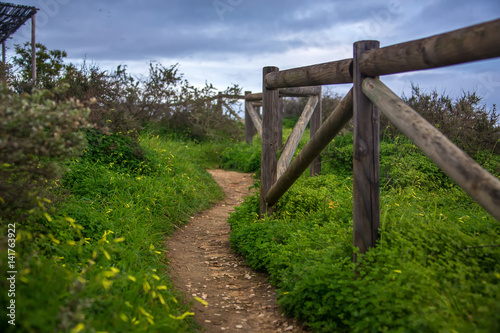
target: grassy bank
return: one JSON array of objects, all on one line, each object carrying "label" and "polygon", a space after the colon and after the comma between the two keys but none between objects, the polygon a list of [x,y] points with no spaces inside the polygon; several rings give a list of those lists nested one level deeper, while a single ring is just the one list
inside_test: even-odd
[{"label": "grassy bank", "polygon": [[[323,153],[323,175],[311,179],[303,175],[278,203],[277,212],[272,218],[259,219],[259,194],[248,197],[230,218],[232,246],[245,257],[248,264],[256,270],[268,272],[272,281],[278,288],[278,300],[287,314],[307,323],[314,332],[497,332],[500,328],[500,225],[450,180],[411,143],[404,137],[384,138],[381,144],[381,224],[379,244],[360,259],[357,276],[354,272],[352,234],[352,133],[336,138]],[[499,156],[487,151],[474,157],[491,172],[498,175]],[[225,153],[230,164],[232,155],[236,157],[235,167],[247,165],[259,152],[257,147],[247,145],[247,150],[254,152],[246,159],[230,150]]]},{"label": "grassy bank", "polygon": [[[191,215],[221,198],[222,193],[209,174],[198,165],[185,158],[184,150],[189,149],[176,142],[163,140],[157,136],[143,134],[140,138],[140,151],[130,143],[129,139],[121,137],[109,138],[93,133],[90,137],[91,144],[84,155],[69,162],[64,176],[52,184],[52,198],[39,198],[39,209],[32,210],[24,221],[16,223],[15,268],[18,272],[15,292],[16,310],[16,328],[2,319],[1,332],[51,332],[58,331],[73,332],[180,332],[193,330],[192,314],[172,286],[167,274],[168,262],[165,253],[165,242],[176,226],[183,224]],[[0,263],[3,268],[7,267],[7,225],[1,224],[2,241]],[[7,293],[1,292],[2,305],[8,304]]]}]

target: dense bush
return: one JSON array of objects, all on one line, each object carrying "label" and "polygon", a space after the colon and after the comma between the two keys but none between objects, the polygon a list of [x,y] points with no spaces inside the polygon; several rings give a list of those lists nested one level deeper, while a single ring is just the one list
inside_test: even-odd
[{"label": "dense bush", "polygon": [[84,135],[78,130],[88,126],[86,119],[89,111],[73,100],[61,102],[56,102],[50,99],[52,93],[48,91],[36,91],[32,94],[19,95],[10,93],[5,85],[1,85],[0,90],[0,203],[1,210],[0,218],[11,218],[21,212],[15,213],[18,208],[28,209],[33,206],[43,197],[43,191],[47,184],[55,181],[60,174],[59,162],[75,153],[79,153],[85,144]]},{"label": "dense bush", "polygon": [[[447,137],[471,156],[475,156],[479,151],[488,151],[500,153],[500,132],[500,126],[498,122],[500,118],[500,113],[496,113],[496,108],[494,105],[489,111],[486,106],[481,104],[481,97],[474,93],[464,93],[461,97],[454,100],[446,95],[440,95],[435,89],[429,93],[424,92],[416,85],[412,85],[412,93],[411,97],[403,97],[404,101],[415,110],[421,114],[425,119],[435,126]],[[388,122],[387,118],[382,117],[381,122],[381,131],[382,135],[391,135],[393,138],[401,134],[393,125]]]},{"label": "dense bush", "polygon": [[[36,87],[50,89],[64,85],[68,88],[60,91],[53,96],[58,100],[64,100],[70,97],[76,98],[91,109],[90,122],[102,130],[109,130],[114,133],[141,129],[152,126],[156,129],[160,127],[166,128],[170,131],[177,131],[193,139],[204,140],[239,139],[243,136],[243,128],[236,120],[232,112],[217,102],[217,91],[210,83],[202,88],[192,87],[179,71],[179,65],[166,66],[155,62],[149,63],[149,74],[139,78],[134,77],[127,72],[126,66],[119,66],[113,71],[101,70],[97,64],[88,64],[86,59],[79,68],[72,64],[64,64],[65,52],[58,50],[48,50],[43,44],[37,44],[37,78]],[[18,93],[29,92],[33,89],[31,62],[31,49],[29,44],[15,46],[16,55],[13,61],[14,65],[10,77],[14,91]],[[241,95],[241,88],[234,84],[221,92],[226,95]],[[235,105],[237,99],[226,99],[226,104]]]}]

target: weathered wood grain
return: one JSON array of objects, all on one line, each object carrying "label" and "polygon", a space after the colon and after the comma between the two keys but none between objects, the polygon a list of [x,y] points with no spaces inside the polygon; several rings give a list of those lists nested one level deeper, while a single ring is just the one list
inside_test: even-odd
[{"label": "weathered wood grain", "polygon": [[265,200],[268,190],[275,184],[277,177],[277,157],[279,137],[280,130],[277,128],[282,126],[278,123],[279,103],[279,93],[277,89],[273,90],[267,88],[264,82],[265,75],[280,70],[276,67],[263,67],[263,88],[262,133],[261,168],[261,190],[260,211],[261,215],[271,214],[275,208],[268,206]]},{"label": "weathered wood grain", "polygon": [[367,76],[374,76],[440,67],[496,57],[500,57],[500,19],[437,35],[368,51],[361,56],[360,63],[360,71]]},{"label": "weathered wood grain", "polygon": [[[365,76],[361,73],[359,65],[363,53],[370,49],[375,49],[379,47],[379,41],[362,41],[354,43],[353,79],[353,107],[354,135],[353,178],[353,238],[354,246],[358,248],[360,254],[365,253],[370,247],[374,247],[378,237],[378,230],[380,225],[379,198],[379,139],[379,112],[373,104],[364,94],[362,90],[362,83]],[[357,256],[355,252],[353,260],[357,262]]]},{"label": "weathered wood grain", "polygon": [[245,106],[246,114],[248,114],[256,131],[257,131],[260,137],[262,137],[262,131],[263,131],[261,118],[253,106],[251,102],[250,102],[245,101]]},{"label": "weathered wood grain", "polygon": [[[253,139],[253,138],[257,132],[257,130],[251,117],[249,112],[248,111],[246,105],[246,103],[251,103],[246,101],[245,102],[245,117],[244,121],[245,131],[245,142],[247,143],[251,143]],[[245,91],[245,96],[251,94],[251,91]]]},{"label": "weathered wood grain", "polygon": [[271,89],[297,87],[301,87],[321,85],[343,83],[351,83],[352,81],[351,67],[352,63],[352,59],[347,59],[297,68],[272,73],[266,76],[265,81],[265,86]]},{"label": "weathered wood grain", "polygon": [[[321,89],[317,95],[319,99],[314,112],[310,120],[310,139],[312,139],[315,134],[321,126],[322,120],[322,94]],[[310,176],[315,176],[321,174],[321,154],[311,163],[310,167]]]}]

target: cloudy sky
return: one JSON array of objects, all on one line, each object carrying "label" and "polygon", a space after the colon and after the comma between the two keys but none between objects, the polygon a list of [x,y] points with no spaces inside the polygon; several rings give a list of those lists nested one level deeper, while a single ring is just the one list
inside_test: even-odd
[{"label": "cloudy sky", "polygon": [[[130,72],[136,75],[146,74],[149,61],[158,61],[165,65],[180,64],[180,71],[190,83],[201,86],[207,81],[221,90],[235,83],[245,90],[260,92],[262,88],[262,66],[275,66],[284,69],[343,59],[352,57],[352,43],[358,40],[375,39],[380,41],[381,47],[437,34],[500,18],[500,0],[374,0],[331,1],[311,0],[109,0],[40,0],[28,1],[6,0],[11,3],[35,6],[40,9],[37,15],[37,41],[52,49],[67,50],[69,62],[80,63],[84,58],[98,64],[101,69],[112,70],[119,64],[127,65]],[[381,77],[397,94],[408,93],[412,82],[427,90],[435,89],[457,97],[464,91],[476,91],[484,97],[484,101],[490,108],[494,102],[500,107],[500,58],[490,60],[431,70]],[[26,23],[8,42],[8,47],[30,40],[30,23]],[[349,85],[332,86],[333,91],[342,94],[348,91]]]}]

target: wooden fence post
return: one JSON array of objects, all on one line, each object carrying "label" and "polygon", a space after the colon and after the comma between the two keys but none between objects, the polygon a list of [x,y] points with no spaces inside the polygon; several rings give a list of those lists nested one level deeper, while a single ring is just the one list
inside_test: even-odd
[{"label": "wooden fence post", "polygon": [[36,85],[37,75],[36,68],[37,70],[36,63],[36,14],[31,15],[32,31],[31,42],[32,62],[32,86],[34,89]]},{"label": "wooden fence post", "polygon": [[278,130],[279,134],[278,135],[278,149],[281,150],[283,149],[283,120],[284,108],[285,104],[284,97],[279,97],[279,110],[277,115],[278,117],[278,125],[279,123]]},{"label": "wooden fence post", "polygon": [[[321,126],[322,122],[322,94],[321,89],[318,95],[319,99],[314,112],[310,120],[310,138],[312,138],[317,131]],[[319,156],[310,164],[310,177],[315,176],[321,174],[321,156]]]},{"label": "wooden fence post", "polygon": [[261,215],[273,212],[273,207],[268,207],[265,198],[268,191],[277,180],[277,156],[279,139],[278,137],[280,132],[278,127],[281,127],[279,120],[280,105],[278,89],[271,90],[266,87],[265,82],[265,76],[269,73],[280,70],[276,67],[263,67],[263,93],[262,128],[262,141],[261,164],[261,187],[260,210]]},{"label": "wooden fence post", "polygon": [[[249,114],[246,105],[245,106],[245,140],[248,144],[252,142],[253,138],[257,131]],[[245,91],[245,95],[247,95],[251,94],[251,91]],[[252,102],[244,100],[244,103],[250,103]]]},{"label": "wooden fence post", "polygon": [[[380,225],[379,196],[379,124],[379,111],[365,95],[362,90],[362,82],[365,77],[361,72],[359,67],[361,55],[367,50],[379,48],[379,41],[359,41],[354,44],[353,71],[353,109],[354,129],[353,184],[353,238],[354,246],[359,248],[359,253],[362,254],[375,245],[378,238],[378,230]],[[353,261],[357,262],[357,255],[354,253]]]}]

